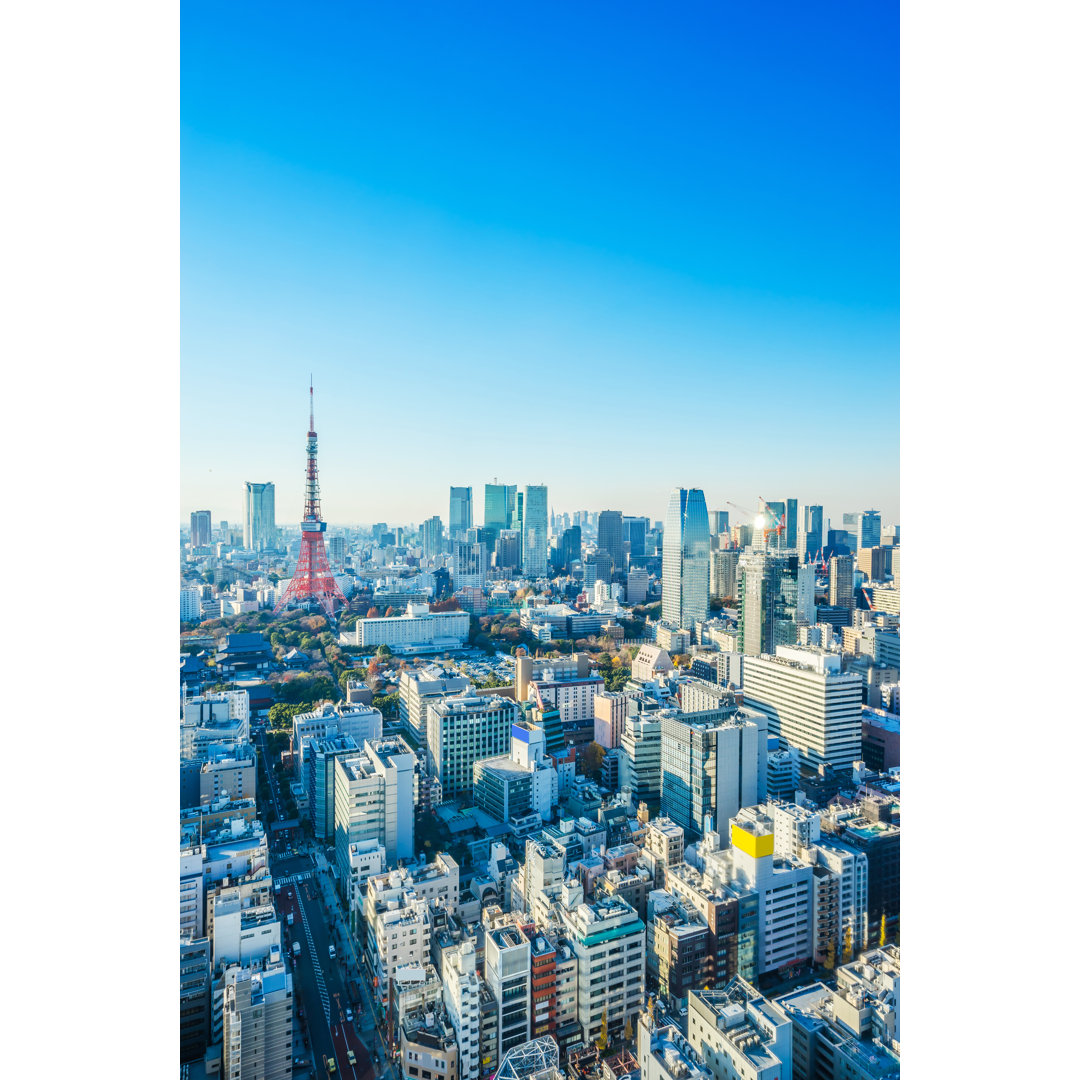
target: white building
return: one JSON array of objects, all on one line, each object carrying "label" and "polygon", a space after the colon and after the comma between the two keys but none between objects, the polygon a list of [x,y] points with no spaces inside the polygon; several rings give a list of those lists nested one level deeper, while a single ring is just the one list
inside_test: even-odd
[{"label": "white building", "polygon": [[326,702],[310,712],[299,714],[293,718],[293,749],[299,756],[300,776],[304,778],[306,771],[307,748],[313,738],[324,739],[330,736],[349,735],[359,747],[367,742],[381,739],[383,731],[383,718],[380,711],[362,703],[336,704]]},{"label": "white building", "polygon": [[362,840],[377,840],[385,849],[387,859],[392,863],[414,857],[413,775],[416,757],[400,735],[374,741],[365,742],[363,753],[334,758],[335,836],[336,864],[342,891],[351,879],[350,847]]},{"label": "white building", "polygon": [[460,696],[443,699],[428,707],[427,745],[432,761],[432,768],[441,785],[444,799],[449,799],[461,793],[473,790],[473,762],[480,759],[506,755],[509,749],[510,725],[520,721],[520,710],[515,702],[503,697],[467,693]]},{"label": "white building", "polygon": [[691,990],[688,997],[688,1041],[716,1080],[792,1080],[792,1025],[789,1017],[758,992],[752,984],[737,976],[722,989]]},{"label": "white building", "polygon": [[639,1016],[643,1003],[645,972],[645,925],[634,910],[620,895],[590,903],[579,903],[566,913],[566,923],[570,942],[578,958],[578,1016],[586,1043],[595,1041],[600,1034],[605,1015],[609,1032],[619,1032],[627,1019]]},{"label": "white building", "polygon": [[180,621],[200,621],[202,616],[202,590],[198,588],[180,588]]},{"label": "white building", "polygon": [[497,1055],[500,1060],[507,1051],[528,1041],[530,1034],[530,1001],[531,945],[510,914],[500,913],[487,922],[485,938],[485,978],[495,998],[498,1012],[498,1034]]},{"label": "white building", "polygon": [[223,1041],[222,1080],[288,1080],[292,1075],[293,1059],[292,1048],[293,987],[291,975],[276,952],[273,959],[261,968],[231,966],[224,974],[222,985],[222,1031]]},{"label": "white building", "polygon": [[427,603],[409,602],[404,615],[387,617],[358,619],[354,633],[343,632],[340,637],[341,644],[365,647],[386,645],[395,653],[410,653],[433,652],[464,647],[469,635],[469,613],[463,610],[432,613]]},{"label": "white building", "polygon": [[477,960],[474,942],[470,938],[460,945],[446,950],[442,954],[443,1001],[458,1041],[461,1080],[478,1080],[480,1069],[480,980],[477,970]]},{"label": "white building", "polygon": [[853,761],[861,759],[862,719],[862,680],[858,673],[841,674],[839,656],[820,649],[798,646],[778,646],[775,656],[746,656],[743,661],[743,695],[746,704],[764,713],[768,718],[770,733],[781,738],[783,745],[796,748],[803,760],[814,766],[827,763],[838,769],[848,769]]},{"label": "white building", "polygon": [[697,1053],[679,1029],[673,1025],[661,1025],[647,1012],[643,1012],[637,1021],[636,1055],[641,1074],[641,1080],[714,1080]]},{"label": "white building", "polygon": [[368,879],[365,903],[365,918],[367,930],[366,948],[370,965],[377,984],[376,989],[385,1011],[389,1006],[389,975],[402,965],[423,968],[430,964],[430,938],[431,926],[430,907],[407,882],[408,874],[400,869]]},{"label": "white building", "polygon": [[448,676],[441,668],[433,667],[402,671],[399,682],[399,717],[405,721],[413,734],[422,744],[426,745],[427,735],[427,707],[447,697],[457,696],[471,689],[471,682],[466,676]]}]

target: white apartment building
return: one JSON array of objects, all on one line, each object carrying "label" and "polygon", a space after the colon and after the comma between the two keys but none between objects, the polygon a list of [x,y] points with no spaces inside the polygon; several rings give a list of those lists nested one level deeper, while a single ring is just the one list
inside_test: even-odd
[{"label": "white apartment building", "polygon": [[645,973],[645,926],[633,908],[622,897],[616,896],[590,903],[579,903],[566,913],[566,922],[570,943],[578,958],[578,1017],[586,1044],[599,1037],[605,1012],[609,1031],[619,1031],[627,1019],[638,1016],[643,1004]]},{"label": "white apartment building", "polygon": [[340,643],[364,647],[386,645],[396,653],[415,653],[441,651],[463,647],[469,635],[469,613],[465,611],[431,612],[428,603],[408,602],[405,615],[376,618],[358,619],[354,633],[345,632],[340,635]]},{"label": "white apartment building", "polygon": [[201,621],[202,599],[202,590],[198,588],[180,588],[180,621]]},{"label": "white apartment building", "polygon": [[480,696],[470,692],[457,697],[447,698],[428,707],[428,723],[427,744],[434,774],[440,782],[444,798],[449,799],[461,793],[473,790],[473,764],[476,760],[506,755],[509,749],[511,724],[520,722],[520,711],[515,701],[493,695]]},{"label": "white apartment building", "polygon": [[368,879],[365,906],[367,934],[366,948],[370,965],[377,983],[376,989],[385,1011],[389,1004],[389,976],[400,966],[425,968],[430,962],[430,937],[431,925],[430,908],[426,901],[418,897],[411,885],[406,884],[407,873],[397,870]]},{"label": "white apartment building", "polygon": [[555,997],[556,1011],[555,1020],[557,1035],[578,1027],[578,958],[569,942],[561,939],[556,946],[556,993]]},{"label": "white apartment building", "polygon": [[478,1080],[480,1069],[480,978],[477,972],[477,960],[474,942],[470,939],[460,945],[444,951],[442,959],[443,1001],[457,1037],[460,1060],[460,1080]]},{"label": "white apartment building", "polygon": [[690,991],[688,998],[688,1041],[716,1080],[792,1080],[792,1027],[790,1018],[757,991],[752,984],[737,976],[722,989]]},{"label": "white apartment building", "polygon": [[743,691],[745,704],[767,715],[770,734],[779,736],[784,745],[796,748],[803,760],[814,766],[827,763],[838,769],[846,769],[861,758],[862,716],[862,680],[858,673],[841,674],[839,656],[820,649],[798,646],[778,646],[775,656],[746,656],[743,661]]},{"label": "white apartment building", "polygon": [[365,742],[363,753],[334,758],[335,850],[339,884],[343,891],[351,877],[349,848],[358,841],[375,839],[384,847],[389,862],[412,858],[414,852],[413,774],[415,767],[415,755],[399,735],[374,741]]},{"label": "white apartment building", "polygon": [[200,845],[194,848],[182,849],[180,853],[179,910],[179,927],[181,934],[190,933],[192,938],[204,937],[204,889],[203,866],[205,848]]},{"label": "white apartment building", "polygon": [[413,866],[408,872],[408,880],[417,896],[427,901],[433,909],[438,906],[451,914],[457,914],[460,896],[459,875],[459,865],[448,853],[436,853],[432,861],[418,868]]},{"label": "white apartment building", "polygon": [[281,922],[272,903],[247,904],[234,888],[213,899],[213,923],[211,932],[213,945],[213,967],[217,969],[224,964],[249,966],[256,961],[267,960],[273,950],[282,950]]}]

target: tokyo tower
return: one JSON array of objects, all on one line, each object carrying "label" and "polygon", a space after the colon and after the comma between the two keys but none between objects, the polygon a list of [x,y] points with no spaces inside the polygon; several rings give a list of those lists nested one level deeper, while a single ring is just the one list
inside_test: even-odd
[{"label": "tokyo tower", "polygon": [[313,384],[309,386],[310,402],[310,420],[307,438],[307,463],[304,516],[301,522],[301,549],[294,575],[274,610],[275,615],[288,605],[300,605],[317,600],[328,618],[333,618],[336,604],[345,605],[346,600],[331,572],[326,552],[324,537],[326,526],[321,516],[317,469],[317,437],[314,424]]}]

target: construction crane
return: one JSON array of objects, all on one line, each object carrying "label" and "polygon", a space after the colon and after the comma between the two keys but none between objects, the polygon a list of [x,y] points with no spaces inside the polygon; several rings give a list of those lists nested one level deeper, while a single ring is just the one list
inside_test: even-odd
[{"label": "construction crane", "polygon": [[764,529],[764,535],[766,548],[768,548],[770,534],[777,536],[777,544],[779,547],[779,536],[781,532],[785,531],[786,511],[777,518],[774,512],[768,507],[768,503],[763,497],[759,495],[759,499],[760,509],[759,513],[763,519],[766,511],[774,522],[773,526]]}]

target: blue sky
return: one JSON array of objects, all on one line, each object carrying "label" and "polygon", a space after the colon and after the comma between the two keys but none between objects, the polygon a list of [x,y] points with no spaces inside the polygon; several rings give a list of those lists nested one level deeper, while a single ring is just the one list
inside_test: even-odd
[{"label": "blue sky", "polygon": [[899,9],[895,3],[763,4],[216,4],[184,0],[181,27],[182,521],[193,507],[238,521],[243,480],[276,482],[279,523],[301,513],[308,373],[314,373],[324,512],[329,522],[415,522],[446,511],[449,484],[547,483],[555,511],[608,508],[661,517],[672,485],[703,487],[710,508],[788,497],[823,503],[828,516],[876,505],[886,522],[899,520]]}]

